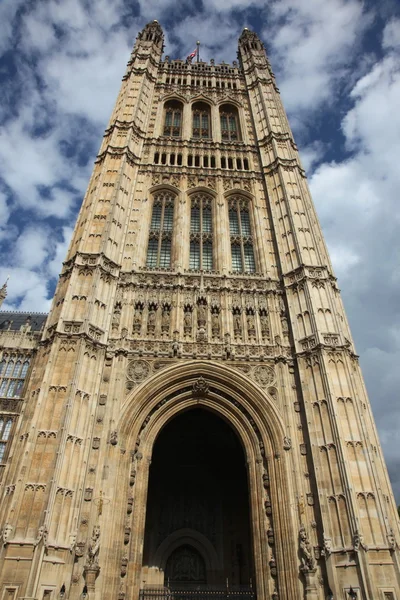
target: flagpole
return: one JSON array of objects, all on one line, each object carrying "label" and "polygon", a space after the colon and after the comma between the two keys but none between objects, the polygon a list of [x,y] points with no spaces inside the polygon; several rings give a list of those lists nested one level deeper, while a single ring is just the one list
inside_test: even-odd
[{"label": "flagpole", "polygon": [[198,41],[196,42],[197,46],[197,63],[199,63],[199,55],[200,41]]}]

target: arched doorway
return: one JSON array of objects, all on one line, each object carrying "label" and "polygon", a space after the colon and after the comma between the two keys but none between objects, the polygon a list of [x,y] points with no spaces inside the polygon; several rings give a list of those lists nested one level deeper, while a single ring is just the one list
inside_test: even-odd
[{"label": "arched doorway", "polygon": [[171,588],[228,587],[250,588],[254,580],[247,473],[243,449],[235,432],[224,420],[209,410],[202,408],[193,408],[180,413],[165,425],[155,441],[150,466],[143,556],[142,587],[167,586]]}]

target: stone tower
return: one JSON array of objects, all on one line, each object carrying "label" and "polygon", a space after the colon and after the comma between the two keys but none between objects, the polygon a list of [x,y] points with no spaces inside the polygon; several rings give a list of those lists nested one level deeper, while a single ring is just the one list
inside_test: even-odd
[{"label": "stone tower", "polygon": [[264,48],[257,35],[245,29],[239,39],[239,63],[221,64],[163,59],[163,32],[156,20],[139,33],[93,171],[32,370],[2,482],[0,598],[128,600],[167,598],[235,597],[263,600],[334,599],[399,600],[399,525],[393,496],[342,302],[293,137]]}]

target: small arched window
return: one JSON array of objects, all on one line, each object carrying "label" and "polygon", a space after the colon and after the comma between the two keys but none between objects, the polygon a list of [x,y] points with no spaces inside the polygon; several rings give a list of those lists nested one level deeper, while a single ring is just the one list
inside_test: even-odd
[{"label": "small arched window", "polygon": [[238,109],[234,106],[229,104],[225,104],[220,107],[220,114],[221,136],[222,141],[240,141],[241,139],[239,120]]},{"label": "small arched window", "polygon": [[164,136],[181,137],[182,131],[182,121],[183,107],[182,103],[176,100],[170,100],[165,103],[164,110],[164,129],[163,134]]},{"label": "small arched window", "polygon": [[193,105],[192,110],[193,121],[192,134],[193,138],[201,138],[206,139],[211,138],[211,113],[210,106],[207,104],[202,102],[198,102]]}]

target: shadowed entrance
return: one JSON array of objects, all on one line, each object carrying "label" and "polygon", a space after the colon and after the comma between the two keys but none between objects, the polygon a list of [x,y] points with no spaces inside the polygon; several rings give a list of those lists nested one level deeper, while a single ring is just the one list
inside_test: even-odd
[{"label": "shadowed entrance", "polygon": [[155,442],[150,470],[142,574],[142,584],[143,588],[167,586],[171,588],[192,590],[203,589],[249,587],[252,583],[253,565],[250,536],[250,523],[247,476],[244,453],[238,438],[232,428],[223,420],[210,411],[196,408],[179,414],[164,427]]}]

